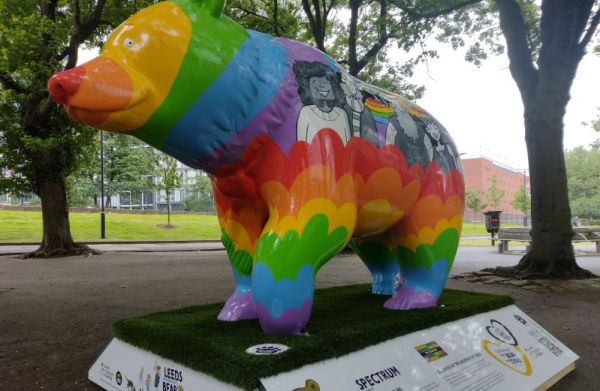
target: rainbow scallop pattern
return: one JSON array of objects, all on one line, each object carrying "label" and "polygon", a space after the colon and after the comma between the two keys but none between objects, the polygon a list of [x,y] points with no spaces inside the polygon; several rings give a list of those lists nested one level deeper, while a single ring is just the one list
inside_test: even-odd
[{"label": "rainbow scallop pattern", "polygon": [[[86,112],[95,102],[84,91],[119,91],[111,82],[95,74],[86,65],[55,75],[48,86],[55,99],[66,106],[72,118],[102,129],[124,131],[142,139],[191,166],[206,170],[211,176],[222,237],[232,268],[237,287],[218,316],[225,321],[258,318],[265,333],[302,333],[309,322],[316,276],[321,266],[349,244],[372,272],[372,293],[392,296],[384,304],[389,309],[423,308],[436,305],[453,262],[458,245],[462,223],[464,187],[457,151],[443,127],[422,109],[400,97],[355,80],[323,53],[300,43],[245,30],[221,14],[223,0],[184,0],[159,3],[136,14],[113,34],[100,57],[111,59],[102,66],[117,67],[131,78],[127,83],[117,81],[123,93],[137,103],[112,105],[113,113],[92,117]],[[180,65],[161,77],[168,80],[169,88],[161,87],[165,82],[142,89],[141,85],[152,83],[161,66],[152,61],[135,61],[153,47],[135,46],[136,29],[157,40],[177,38],[184,44],[171,55]],[[80,90],[67,98],[59,96],[67,90],[53,85],[76,77],[82,80]],[[152,22],[168,14],[170,19],[162,25]]]}]

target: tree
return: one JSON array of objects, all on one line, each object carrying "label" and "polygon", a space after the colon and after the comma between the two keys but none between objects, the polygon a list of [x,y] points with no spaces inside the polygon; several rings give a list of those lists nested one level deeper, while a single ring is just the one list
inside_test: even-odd
[{"label": "tree", "polygon": [[28,256],[46,257],[79,254],[89,252],[87,247],[74,244],[70,231],[67,203],[66,178],[76,170],[78,163],[88,155],[95,132],[70,121],[62,109],[52,102],[46,89],[47,81],[55,72],[74,67],[77,62],[78,50],[82,45],[98,46],[109,31],[137,9],[152,1],[114,1],[98,0],[94,1],[22,0],[5,0],[0,3],[0,84],[0,166],[8,170],[9,176],[0,180],[0,190],[10,192],[20,192],[33,191],[41,198],[43,222],[43,237],[40,248]]},{"label": "tree", "polygon": [[565,159],[568,181],[569,198],[572,211],[574,215],[597,219],[600,218],[600,149],[593,147],[589,150],[582,147],[578,147],[565,153]]},{"label": "tree", "polygon": [[490,178],[490,186],[486,193],[486,198],[488,206],[495,209],[499,207],[506,193],[505,190],[498,188],[497,183],[497,179],[495,175]]},{"label": "tree", "polygon": [[104,161],[105,195],[107,198],[107,206],[110,206],[110,200],[112,195],[125,191],[140,191],[147,190],[150,186],[148,178],[156,175],[158,168],[159,161],[156,157],[157,153],[155,149],[140,141],[130,136],[116,133],[110,133],[106,135],[104,142]]},{"label": "tree", "polygon": [[[350,74],[370,83],[399,93],[410,99],[416,99],[422,96],[425,89],[405,81],[412,75],[414,66],[420,62],[435,56],[437,52],[425,49],[426,38],[432,34],[436,26],[444,17],[480,1],[476,0],[424,1],[386,0],[330,0],[326,1],[310,0],[302,0],[302,6],[308,20],[311,34],[317,48],[328,53],[339,62],[346,65]],[[393,43],[407,53],[414,48],[420,48],[421,52],[413,58],[408,57],[401,63],[390,64],[386,51]],[[348,23],[335,21],[333,17],[339,9],[349,13],[350,17]]]},{"label": "tree", "polygon": [[467,208],[472,210],[475,216],[476,215],[488,206],[483,202],[483,193],[472,188],[467,188],[465,195],[465,204]]},{"label": "tree", "polygon": [[[570,89],[579,64],[595,34],[600,20],[600,11],[597,0],[542,0],[540,8],[533,0],[498,0],[482,2],[467,12],[459,13],[448,25],[452,27],[446,36],[456,36],[463,32],[484,34],[481,43],[493,42],[495,38],[493,26],[494,17],[499,17],[501,31],[505,39],[511,74],[519,90],[524,108],[525,137],[528,155],[531,187],[532,241],[529,251],[515,267],[492,269],[498,274],[523,278],[584,278],[592,276],[590,272],[579,267],[576,262],[571,241],[573,234],[567,187],[567,178],[563,150],[564,116],[570,97]],[[481,45],[472,46],[471,60],[485,58],[485,46]]]},{"label": "tree", "polygon": [[299,38],[303,26],[299,23],[300,6],[296,0],[289,0],[285,1],[277,0],[231,0],[226,3],[225,13],[246,28],[258,31],[280,37],[295,39]]},{"label": "tree", "polygon": [[[600,10],[592,11],[595,0],[570,1],[566,0],[546,0],[542,2],[539,24],[529,25],[524,22],[523,9],[516,0],[497,0],[502,31],[506,39],[511,73],[519,89],[524,106],[525,132],[530,172],[532,207],[532,243],[529,251],[514,268],[502,270],[522,277],[529,276],[556,277],[563,278],[592,276],[590,272],[579,267],[576,262],[571,241],[573,234],[568,196],[566,170],[562,146],[564,129],[563,119],[570,96],[569,92],[579,64],[600,22]],[[539,52],[528,37],[533,35],[540,37]]]},{"label": "tree", "polygon": [[198,176],[195,183],[190,190],[191,190],[192,194],[187,196],[184,202],[184,210],[189,211],[214,211],[214,206],[211,179],[207,176]]},{"label": "tree", "polygon": [[173,227],[171,224],[171,195],[173,190],[181,186],[181,182],[182,178],[181,173],[177,173],[177,161],[173,158],[164,154],[160,154],[158,158],[158,177],[159,181],[157,186],[160,190],[164,190],[166,194],[167,206],[168,222],[167,227],[169,228]]},{"label": "tree", "polygon": [[527,224],[527,214],[530,208],[531,199],[530,198],[525,185],[522,185],[519,189],[514,195],[513,199],[510,204],[517,210],[522,211],[524,215],[524,226],[528,225]]}]

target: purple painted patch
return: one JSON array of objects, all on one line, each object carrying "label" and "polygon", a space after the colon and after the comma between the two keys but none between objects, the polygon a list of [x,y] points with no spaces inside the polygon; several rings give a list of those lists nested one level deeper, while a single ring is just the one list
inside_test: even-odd
[{"label": "purple painted patch", "polygon": [[433,307],[437,305],[438,298],[428,291],[420,290],[419,291],[405,287],[399,287],[390,299],[385,302],[384,307],[388,309],[397,310],[403,310]]},{"label": "purple painted patch", "polygon": [[379,145],[383,146],[386,145],[387,124],[376,123],[376,125],[378,136]]},{"label": "purple painted patch", "polygon": [[257,315],[251,292],[249,292],[241,296],[236,295],[236,293],[232,294],[225,304],[218,316],[217,319],[223,321],[235,321],[247,319],[256,319]]},{"label": "purple painted patch", "polygon": [[282,313],[280,317],[276,319],[272,319],[267,309],[260,303],[255,304],[257,315],[262,329],[265,334],[290,334],[301,335],[304,331],[310,317],[313,302],[311,300],[303,304],[298,310],[294,309],[289,309]]}]

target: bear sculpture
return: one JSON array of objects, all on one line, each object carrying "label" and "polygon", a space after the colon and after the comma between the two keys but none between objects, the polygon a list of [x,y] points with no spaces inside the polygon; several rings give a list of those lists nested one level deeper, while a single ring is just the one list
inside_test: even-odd
[{"label": "bear sculpture", "polygon": [[372,293],[391,296],[385,303],[386,309],[401,310],[435,306],[447,279],[458,246],[462,222],[464,190],[460,157],[446,130],[424,110],[401,97],[355,79],[327,55],[305,44],[246,30],[222,14],[225,0],[172,0],[152,5],[129,18],[112,33],[99,56],[87,63],[54,75],[47,84],[54,101],[64,106],[72,120],[100,129],[134,135],[191,167],[205,170],[211,178],[222,238],[232,266],[236,287],[218,317],[225,321],[258,318],[264,333],[302,333],[309,320],[313,301],[315,277],[320,267],[349,244],[372,273]]}]

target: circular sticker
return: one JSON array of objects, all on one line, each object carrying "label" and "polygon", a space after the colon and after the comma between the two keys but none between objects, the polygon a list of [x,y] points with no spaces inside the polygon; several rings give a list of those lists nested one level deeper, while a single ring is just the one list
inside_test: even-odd
[{"label": "circular sticker", "polygon": [[254,355],[274,355],[282,353],[288,350],[290,348],[285,345],[273,343],[266,343],[252,346],[246,349],[246,353]]}]

